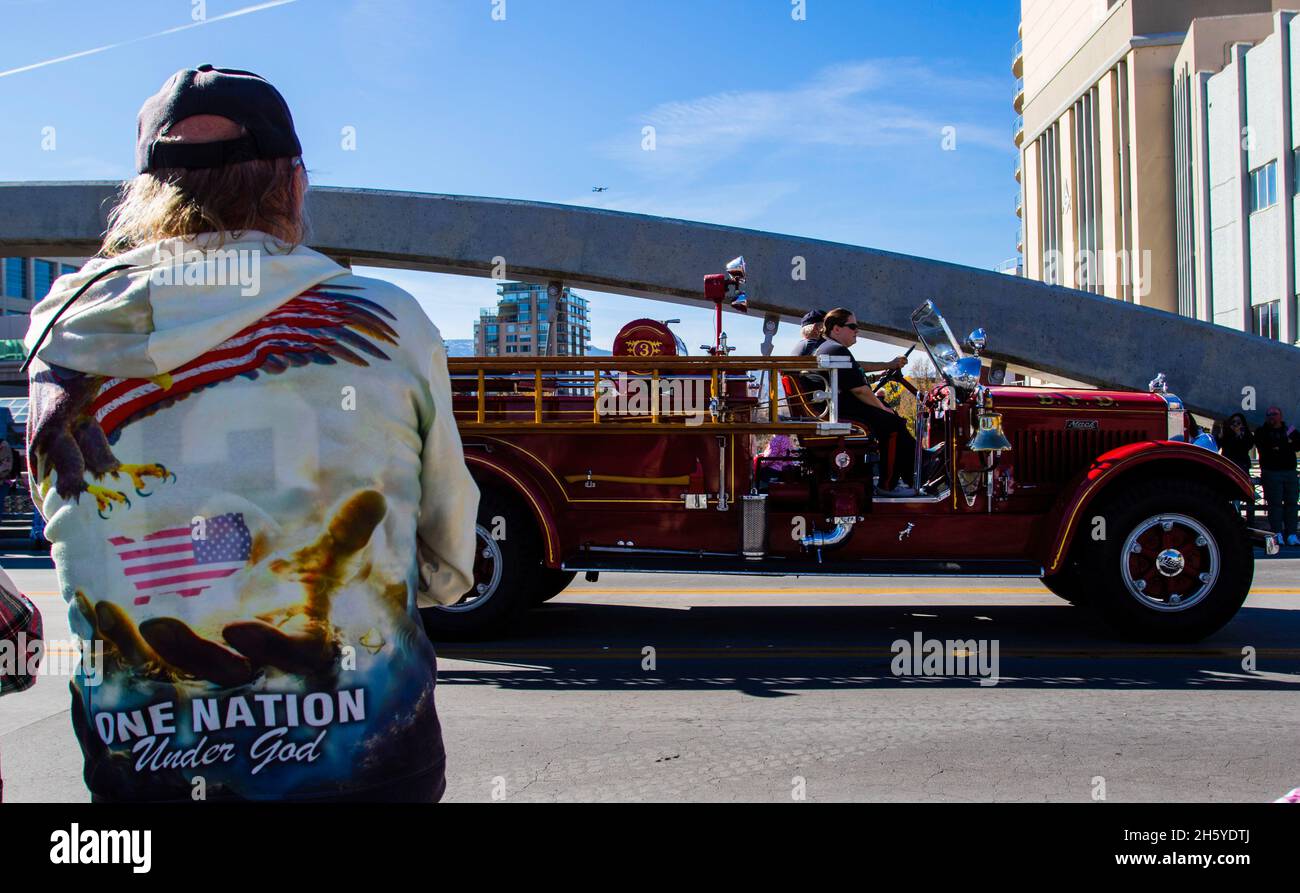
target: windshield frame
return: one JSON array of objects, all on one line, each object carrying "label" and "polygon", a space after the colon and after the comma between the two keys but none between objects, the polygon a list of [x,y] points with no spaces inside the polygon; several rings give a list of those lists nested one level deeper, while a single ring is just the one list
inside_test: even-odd
[{"label": "windshield frame", "polygon": [[[949,325],[932,300],[928,300],[915,309],[911,315],[911,321],[919,342],[924,346],[935,368],[947,381],[950,377],[945,370],[948,365],[964,357],[962,350]],[[920,329],[920,322],[927,316],[933,316],[938,322],[952,352],[953,356],[948,360],[941,362],[934,347]]]}]

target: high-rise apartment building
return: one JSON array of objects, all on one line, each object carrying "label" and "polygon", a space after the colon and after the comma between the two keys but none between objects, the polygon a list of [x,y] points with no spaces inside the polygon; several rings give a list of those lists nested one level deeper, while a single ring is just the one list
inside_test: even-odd
[{"label": "high-rise apartment building", "polygon": [[475,354],[481,356],[525,355],[530,356],[584,356],[590,335],[587,300],[566,288],[518,282],[504,282],[498,285],[499,300],[496,308],[483,308],[474,326]]},{"label": "high-rise apartment building", "polygon": [[[1172,312],[1200,313],[1180,287],[1178,196],[1187,179],[1185,167],[1176,177],[1180,157],[1175,138],[1175,66],[1189,41],[1198,66],[1210,57],[1216,26],[1193,27],[1207,17],[1232,16],[1247,35],[1265,28],[1285,0],[1023,0],[1020,38],[1014,51],[1013,72],[1017,76],[1015,141],[1020,150],[1019,179],[1025,276]],[[1215,321],[1228,321],[1229,315],[1215,312]]]}]

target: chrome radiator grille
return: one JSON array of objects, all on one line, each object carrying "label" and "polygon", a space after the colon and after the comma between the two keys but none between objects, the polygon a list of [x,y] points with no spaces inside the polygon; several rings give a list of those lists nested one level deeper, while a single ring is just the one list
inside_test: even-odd
[{"label": "chrome radiator grille", "polygon": [[1063,483],[1088,467],[1099,455],[1126,444],[1149,439],[1147,432],[1135,430],[1022,430],[1011,432],[1012,457],[1017,481],[1032,484],[1048,484]]}]

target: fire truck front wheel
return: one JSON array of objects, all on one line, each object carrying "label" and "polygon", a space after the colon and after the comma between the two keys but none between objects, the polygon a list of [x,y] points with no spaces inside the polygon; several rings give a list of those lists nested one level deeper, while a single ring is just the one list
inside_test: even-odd
[{"label": "fire truck front wheel", "polygon": [[1230,621],[1245,600],[1253,578],[1253,551],[1239,516],[1225,497],[1202,484],[1185,480],[1157,479],[1109,496],[1089,521],[1089,529],[1104,529],[1104,537],[1086,539],[1084,566],[1095,587],[1090,603],[1109,625],[1127,637],[1153,641],[1190,642],[1202,640]]},{"label": "fire truck front wheel", "polygon": [[1048,590],[1070,604],[1077,606],[1085,605],[1089,597],[1091,586],[1085,572],[1077,562],[1071,562],[1056,574],[1044,577],[1040,580]]},{"label": "fire truck front wheel", "polygon": [[542,562],[543,545],[532,516],[513,493],[489,486],[481,486],[476,533],[474,585],[456,604],[422,609],[426,631],[433,640],[463,640],[487,638],[504,630],[518,613],[535,604],[536,577]]},{"label": "fire truck front wheel", "polygon": [[576,578],[576,572],[544,567],[539,569],[535,583],[532,601],[533,605],[539,605],[560,594]]}]

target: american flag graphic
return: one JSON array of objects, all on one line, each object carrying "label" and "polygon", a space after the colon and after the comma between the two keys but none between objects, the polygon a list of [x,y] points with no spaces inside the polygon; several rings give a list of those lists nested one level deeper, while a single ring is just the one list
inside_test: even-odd
[{"label": "american flag graphic", "polygon": [[193,528],[186,526],[167,529],[152,533],[139,540],[121,536],[108,539],[123,564],[124,573],[135,589],[135,605],[147,604],[153,596],[176,595],[191,597],[198,595],[214,581],[231,575],[245,566],[251,551],[251,536],[242,513],[228,513],[205,520],[202,539],[195,538]]},{"label": "american flag graphic", "polygon": [[329,289],[309,289],[195,359],[171,371],[165,380],[109,377],[102,384],[90,411],[112,443],[119,426],[166,403],[239,376],[255,378],[262,372],[274,374],[309,363],[332,364],[340,360],[362,366],[370,365],[363,355],[385,360],[389,357],[373,343],[372,339],[396,343],[396,332],[381,317],[395,318],[377,303],[341,291],[349,286],[334,286]]}]

